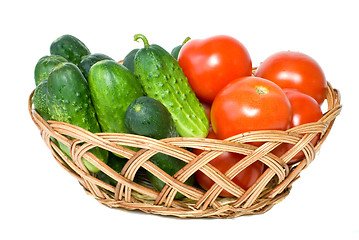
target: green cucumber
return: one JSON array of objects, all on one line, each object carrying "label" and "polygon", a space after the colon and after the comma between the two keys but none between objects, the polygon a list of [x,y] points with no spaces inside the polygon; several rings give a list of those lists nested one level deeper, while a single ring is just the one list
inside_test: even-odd
[{"label": "green cucumber", "polygon": [[[168,155],[160,153],[155,154],[151,159],[149,160],[165,172],[171,176],[172,176],[176,173],[186,165],[186,163],[178,159]],[[147,175],[152,185],[159,191],[161,191],[166,184],[151,173],[147,171]],[[186,185],[193,186],[195,183],[195,178],[193,174],[185,183]],[[175,196],[175,199],[179,199],[184,197],[184,195],[179,192],[177,192]]]},{"label": "green cucumber", "polygon": [[36,88],[33,97],[33,102],[35,110],[37,111],[42,118],[46,121],[50,119],[49,108],[48,110],[47,99],[47,79],[44,79]]},{"label": "green cucumber", "polygon": [[[55,67],[53,71],[50,73],[47,84],[47,101],[50,115],[52,120],[66,122],[80,127],[94,133],[102,132],[96,118],[95,110],[92,104],[89,89],[86,80],[77,66],[72,63],[68,62],[66,63],[61,63]],[[96,147],[90,150],[90,151],[101,160],[106,163],[108,156],[108,152],[100,148]],[[84,159],[83,160],[84,164],[90,172],[97,172],[100,170]],[[61,143],[60,146],[63,151],[69,156],[69,150],[65,145]]]},{"label": "green cucumber", "polygon": [[[121,158],[118,157],[111,153],[109,153],[109,155],[107,165],[111,168],[118,173],[120,173],[127,161],[127,159]],[[117,181],[107,175],[101,171],[96,174],[98,179],[110,185],[115,186],[117,185]]]},{"label": "green cucumber", "polygon": [[104,54],[100,53],[94,53],[87,56],[83,57],[81,61],[78,66],[85,77],[87,80],[88,78],[90,69],[95,63],[100,61],[103,60],[113,60],[112,58]]},{"label": "green cucumber", "polygon": [[[131,133],[158,139],[174,137],[179,136],[175,128],[171,115],[162,103],[150,97],[144,96],[133,101],[129,106],[126,112],[125,119],[126,126]],[[149,160],[168,174],[172,176],[187,164],[182,161],[169,155],[158,153]],[[147,176],[154,187],[160,192],[166,184],[148,171]],[[192,175],[185,183],[192,186],[194,182],[194,178]],[[175,198],[178,199],[183,197],[182,193],[177,193]]]},{"label": "green cucumber", "polygon": [[39,59],[35,67],[34,73],[34,77],[36,86],[37,86],[44,80],[48,78],[49,74],[53,69],[55,67],[60,63],[64,62],[68,62],[67,61],[64,57],[56,55],[51,55],[49,56],[44,56]]},{"label": "green cucumber", "polygon": [[126,67],[132,72],[134,72],[134,59],[136,54],[139,49],[134,49],[128,53],[125,57],[122,64]]},{"label": "green cucumber", "polygon": [[61,36],[55,40],[54,40],[50,46],[50,51],[51,55],[59,55],[63,57],[69,61],[77,65],[79,64],[83,57],[88,55],[92,53],[90,51],[84,43],[77,38],[71,35],[67,34],[62,36]]},{"label": "green cucumber", "polygon": [[143,91],[139,83],[131,71],[117,62],[109,60],[103,60],[94,64],[90,69],[88,82],[92,100],[97,114],[98,120],[103,132],[123,133],[127,133],[127,130],[125,126],[125,113],[127,108],[131,102],[139,97],[143,96]]},{"label": "green cucumber", "polygon": [[171,137],[175,137],[179,136],[177,132],[173,121],[170,114],[163,104],[157,100],[147,96],[143,96],[138,98],[131,102],[125,113],[125,123],[126,127],[130,133],[141,135],[157,139],[161,139]]},{"label": "green cucumber", "polygon": [[178,60],[178,56],[181,49],[184,45],[186,43],[192,38],[188,37],[183,41],[183,43],[182,44],[177,46],[172,49],[171,54],[176,60]]},{"label": "green cucumber", "polygon": [[168,52],[161,47],[154,44],[150,45],[144,35],[136,34],[134,40],[142,39],[144,43],[144,48],[140,49],[135,56],[134,69],[135,74],[141,83],[143,88],[147,95],[161,102],[168,110],[171,114],[178,132],[183,137],[206,137],[209,131],[209,121],[202,105],[191,88],[185,75],[179,65],[178,61],[173,58]]}]

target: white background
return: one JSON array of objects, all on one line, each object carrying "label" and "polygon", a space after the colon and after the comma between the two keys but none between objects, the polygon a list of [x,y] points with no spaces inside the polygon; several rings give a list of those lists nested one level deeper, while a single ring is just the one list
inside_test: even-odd
[{"label": "white background", "polygon": [[[358,70],[359,41],[358,34],[359,13],[356,1],[304,1],[209,1],[149,1],[130,0],[126,1],[14,1],[2,4],[0,17],[1,27],[0,50],[1,88],[1,133],[0,214],[1,218],[0,233],[6,239],[119,239],[127,233],[142,239],[224,239],[230,237],[247,239],[359,239],[358,200],[358,179],[359,163],[357,137],[359,133],[357,120],[359,83]],[[74,35],[83,41],[92,52],[102,52],[120,61],[132,48],[142,47],[142,43],[133,42],[133,34],[144,33],[151,43],[157,43],[169,51],[189,36],[193,39],[222,34],[234,36],[246,46],[252,57],[253,65],[257,65],[269,55],[282,50],[300,51],[311,56],[320,63],[330,83],[342,93],[343,111],[336,121],[333,129],[314,162],[304,170],[287,198],[263,215],[241,217],[227,220],[211,219],[179,219],[118,210],[107,208],[85,194],[80,185],[57,164],[43,142],[27,110],[27,99],[34,87],[34,66],[39,58],[49,54],[49,46],[54,39],[66,33]]]}]

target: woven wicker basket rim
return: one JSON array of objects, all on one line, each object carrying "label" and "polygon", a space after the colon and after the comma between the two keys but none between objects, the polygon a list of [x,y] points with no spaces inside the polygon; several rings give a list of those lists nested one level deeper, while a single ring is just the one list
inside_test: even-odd
[{"label": "woven wicker basket rim", "polygon": [[[263,213],[282,200],[288,195],[294,181],[298,179],[301,171],[307,167],[314,159],[316,154],[329,134],[335,119],[340,113],[342,107],[339,91],[335,89],[328,83],[326,102],[327,110],[318,122],[303,125],[283,131],[275,130],[256,131],[243,133],[224,140],[180,137],[157,140],[137,135],[122,133],[91,133],[79,127],[66,123],[54,121],[46,121],[34,110],[32,100],[34,91],[29,95],[28,108],[31,118],[39,129],[45,143],[51,151],[56,161],[68,172],[77,179],[87,193],[108,207],[131,210],[139,210],[154,214],[197,218],[201,217],[228,218]],[[231,181],[234,176],[257,160],[262,161],[268,168],[251,188],[245,191]],[[159,152],[173,156],[185,162],[186,166],[173,176],[169,176],[150,161],[150,157]],[[98,147],[123,156],[129,159],[121,173],[116,172],[101,161],[88,150]],[[225,151],[235,152],[247,156],[223,174],[216,169],[208,162]],[[134,180],[139,168],[144,168],[167,184],[159,193],[144,183],[139,183]],[[216,183],[207,191],[183,184],[187,179],[199,169],[212,179]],[[84,158],[98,168],[104,173],[118,182],[116,187],[110,185],[101,181],[93,174],[89,173],[80,159]],[[281,158],[271,153],[273,149],[283,143],[287,143],[295,145],[286,153]],[[70,160],[51,139],[52,137],[69,147],[71,155]],[[287,163],[300,151],[304,152],[305,158],[293,166]],[[198,156],[184,148],[196,148],[206,150]],[[233,197],[221,197],[217,196],[224,189],[231,193]],[[322,134],[318,142],[314,147],[310,142],[318,133]],[[257,147],[251,146],[248,142],[264,142],[263,146]],[[184,199],[176,200],[175,196],[178,191],[185,195]],[[130,146],[140,148],[138,153],[122,146]],[[65,136],[70,136],[71,140]]]}]

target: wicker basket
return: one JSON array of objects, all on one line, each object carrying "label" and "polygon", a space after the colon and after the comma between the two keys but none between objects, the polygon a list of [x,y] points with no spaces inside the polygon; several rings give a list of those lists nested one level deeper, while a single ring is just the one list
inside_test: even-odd
[{"label": "wicker basket", "polygon": [[[28,106],[31,117],[38,128],[44,141],[59,164],[74,177],[77,179],[87,193],[108,207],[130,210],[139,210],[149,213],[182,217],[202,218],[206,217],[223,218],[231,218],[245,215],[260,214],[266,212],[274,205],[282,200],[289,194],[293,182],[299,178],[300,172],[312,162],[331,129],[335,119],[341,111],[340,96],[339,92],[328,83],[327,99],[327,110],[322,118],[317,122],[303,125],[284,131],[260,131],[248,132],[223,140],[181,137],[158,140],[136,135],[116,133],[91,133],[79,127],[62,122],[51,121],[45,122],[33,108],[32,103],[33,91],[29,98]],[[230,180],[238,173],[257,160],[261,161],[268,167],[258,180],[246,192]],[[96,146],[121,155],[129,159],[125,166],[120,174],[115,171],[95,157],[89,150]],[[187,163],[184,167],[173,176],[168,175],[151,162],[149,158],[159,152],[173,156]],[[223,174],[207,163],[224,151],[239,153],[247,156]],[[199,169],[216,183],[207,191],[183,184],[187,179]],[[134,177],[140,168],[144,168],[167,184],[160,192],[155,191],[148,183],[145,178],[139,181],[134,181]],[[118,182],[116,187],[99,180],[94,174],[89,173],[81,161],[82,156],[104,173]],[[294,145],[280,158],[270,153],[275,147],[283,143],[289,143]],[[56,139],[69,147],[72,160],[65,155],[51,139]],[[303,160],[293,165],[286,164],[300,151],[304,152],[305,156]],[[183,148],[196,148],[206,150],[198,156]],[[217,195],[224,189],[236,197],[221,197]],[[266,143],[257,148],[245,143],[257,141]],[[310,142],[319,132],[321,136],[315,147]],[[178,190],[186,197],[175,201],[174,197]],[[130,146],[140,148],[138,153],[122,146]],[[64,136],[69,136],[72,140]]]}]

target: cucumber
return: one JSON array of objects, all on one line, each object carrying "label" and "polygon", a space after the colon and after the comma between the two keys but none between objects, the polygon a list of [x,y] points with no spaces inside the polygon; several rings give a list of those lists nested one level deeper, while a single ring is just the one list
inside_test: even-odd
[{"label": "cucumber", "polygon": [[97,114],[98,120],[103,132],[124,133],[128,132],[125,126],[125,113],[127,108],[131,102],[139,97],[143,96],[143,91],[139,83],[131,71],[117,62],[109,60],[103,60],[94,64],[90,69],[88,82],[92,100]]},{"label": "cucumber", "polygon": [[[157,139],[169,138],[179,136],[175,128],[171,115],[162,103],[150,97],[144,96],[133,101],[129,106],[126,112],[125,119],[126,126],[130,133],[141,135]],[[168,174],[172,176],[187,164],[182,161],[169,155],[158,153],[149,160]],[[154,187],[160,192],[166,184],[148,171],[147,176]],[[185,183],[189,185],[194,185],[194,176],[191,176]],[[177,199],[184,197],[180,192],[175,195],[176,200]]]},{"label": "cucumber", "polygon": [[37,86],[34,93],[33,100],[34,107],[35,109],[44,120],[46,121],[50,119],[49,108],[48,110],[47,99],[47,79],[45,79],[38,85]]},{"label": "cucumber", "polygon": [[54,67],[60,63],[64,62],[68,62],[67,61],[64,57],[56,55],[52,55],[48,56],[44,56],[39,59],[35,67],[34,76],[36,86],[37,86],[44,80],[48,78],[49,74],[53,69]]},{"label": "cucumber", "polygon": [[125,125],[129,132],[135,134],[141,135],[157,139],[161,139],[169,137],[175,137],[179,136],[177,132],[173,121],[169,112],[162,103],[150,97],[144,96],[138,98],[131,102],[125,113]]},{"label": "cucumber", "polygon": [[180,51],[184,44],[188,42],[191,38],[189,37],[187,37],[183,42],[182,44],[177,46],[172,49],[171,54],[176,60],[178,60],[178,56]]},{"label": "cucumber", "polygon": [[[96,118],[95,110],[92,104],[90,94],[86,80],[77,66],[72,63],[68,62],[66,63],[61,63],[55,67],[53,71],[49,75],[47,86],[47,104],[49,108],[49,112],[52,120],[66,122],[80,127],[93,133],[102,132]],[[107,162],[108,154],[106,150],[97,147],[90,150],[92,153],[105,163]],[[90,172],[97,172],[100,170],[84,159],[83,160],[84,164]],[[64,144],[60,144],[61,149],[69,156],[69,149]]]},{"label": "cucumber", "polygon": [[125,57],[123,63],[124,66],[128,68],[131,72],[134,72],[134,59],[136,54],[139,49],[134,49],[128,53]]},{"label": "cucumber", "polygon": [[[127,161],[127,159],[121,158],[118,157],[111,153],[109,153],[109,155],[107,165],[117,172],[118,173],[120,173]],[[113,186],[115,186],[117,185],[117,181],[110,177],[101,171],[96,174],[97,178],[102,181]]]},{"label": "cucumber", "polygon": [[87,80],[88,78],[89,72],[91,67],[97,62],[103,60],[113,60],[112,58],[104,54],[100,53],[94,53],[87,56],[83,57],[81,61],[78,66],[85,77]]},{"label": "cucumber", "polygon": [[52,42],[50,46],[50,51],[51,55],[59,55],[63,57],[69,61],[77,65],[79,64],[83,57],[88,55],[91,54],[90,51],[84,43],[77,38],[71,35],[67,34],[62,36],[61,36]]},{"label": "cucumber", "polygon": [[171,114],[178,132],[183,137],[206,137],[209,131],[209,121],[202,105],[191,88],[185,75],[179,65],[178,61],[173,58],[168,52],[161,47],[154,44],[150,45],[144,35],[136,34],[134,40],[142,39],[144,43],[144,48],[140,49],[136,54],[134,64],[134,73],[141,83],[143,88],[147,95],[161,102],[168,110]]},{"label": "cucumber", "polygon": [[[171,176],[172,176],[176,173],[186,165],[186,163],[178,159],[168,155],[160,153],[157,153],[157,154],[152,157],[151,157],[150,161],[160,168],[165,172]],[[166,184],[151,173],[147,171],[147,175],[152,185],[159,191],[161,191]],[[195,183],[195,178],[193,174],[185,183],[186,185],[193,186]],[[175,196],[175,199],[179,199],[184,197],[184,195],[179,192],[177,192]]]}]

